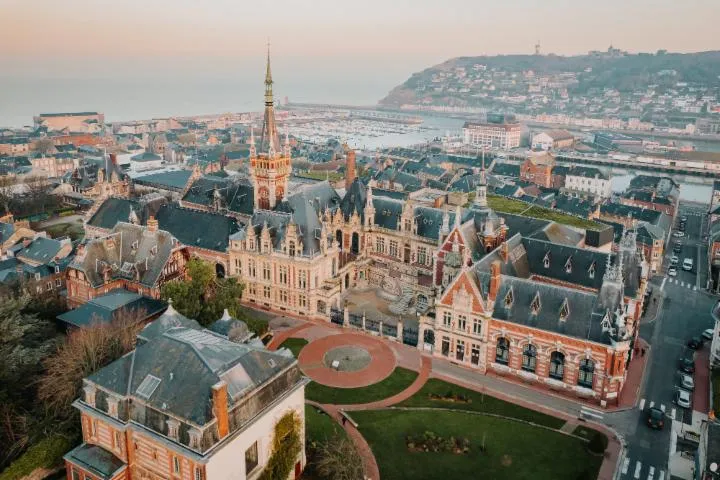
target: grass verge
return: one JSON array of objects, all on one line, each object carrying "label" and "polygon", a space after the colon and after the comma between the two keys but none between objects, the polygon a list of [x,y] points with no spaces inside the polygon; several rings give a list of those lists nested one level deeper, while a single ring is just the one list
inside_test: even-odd
[{"label": "grass verge", "polygon": [[312,382],[306,386],[306,398],[321,403],[336,404],[340,405],[368,403],[388,398],[408,388],[414,381],[419,373],[399,367],[398,367],[388,377],[377,383],[365,387],[353,388],[341,388],[331,387]]},{"label": "grass verge", "polygon": [[280,349],[284,347],[289,349],[293,354],[297,358],[298,358],[300,351],[308,344],[307,340],[299,338],[289,338],[280,345]]}]

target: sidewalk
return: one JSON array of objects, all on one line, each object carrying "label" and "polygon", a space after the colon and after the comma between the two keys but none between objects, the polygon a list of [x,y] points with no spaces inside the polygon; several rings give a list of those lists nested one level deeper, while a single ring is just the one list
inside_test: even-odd
[{"label": "sidewalk", "polygon": [[642,385],[646,366],[651,353],[650,345],[642,338],[638,337],[636,345],[639,352],[645,351],[644,355],[641,353],[633,357],[628,368],[626,378],[626,382],[620,395],[617,409],[622,409],[633,408],[637,403],[639,395]]}]

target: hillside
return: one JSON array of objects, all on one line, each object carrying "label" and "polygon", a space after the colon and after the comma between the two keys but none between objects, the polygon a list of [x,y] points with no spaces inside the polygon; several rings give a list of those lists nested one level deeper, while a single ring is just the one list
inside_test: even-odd
[{"label": "hillside", "polygon": [[414,74],[405,82],[394,89],[379,103],[383,105],[397,107],[404,105],[489,106],[497,102],[515,105],[517,111],[542,111],[544,105],[548,110],[557,112],[558,101],[563,107],[560,111],[568,109],[593,110],[587,106],[600,94],[621,98],[624,105],[630,97],[646,97],[639,107],[652,103],[646,98],[687,95],[712,102],[707,95],[716,96],[720,87],[720,51],[685,54],[665,53],[661,51],[656,54],[628,54],[612,48],[605,52],[567,57],[551,55],[521,55],[458,57]]}]

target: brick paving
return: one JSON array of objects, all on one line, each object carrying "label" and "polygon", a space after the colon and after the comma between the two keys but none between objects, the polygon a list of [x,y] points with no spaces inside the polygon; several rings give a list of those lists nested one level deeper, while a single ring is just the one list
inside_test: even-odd
[{"label": "brick paving", "polygon": [[[298,360],[300,368],[307,376],[321,384],[333,387],[346,388],[356,388],[374,384],[388,377],[396,367],[396,358],[392,350],[385,342],[367,335],[352,333],[341,333],[320,338],[310,343],[301,350]],[[338,371],[326,366],[323,361],[325,354],[331,349],[345,345],[349,346],[360,347],[368,351],[371,357],[369,365],[359,371]]]}]

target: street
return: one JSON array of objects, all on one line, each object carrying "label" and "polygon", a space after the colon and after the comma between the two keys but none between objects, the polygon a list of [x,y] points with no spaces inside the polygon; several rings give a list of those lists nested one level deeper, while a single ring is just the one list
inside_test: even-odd
[{"label": "street", "polygon": [[[644,319],[640,326],[640,336],[651,345],[645,376],[636,408],[626,411],[606,414],[606,422],[624,436],[626,443],[626,457],[621,466],[621,478],[662,480],[669,477],[667,470],[671,441],[671,428],[673,421],[691,424],[692,410],[679,407],[673,401],[679,379],[678,361],[684,351],[686,342],[692,337],[700,335],[702,331],[714,325],[710,312],[717,299],[703,291],[707,277],[707,252],[702,239],[706,222],[704,214],[700,209],[681,205],[680,214],[688,217],[682,251],[679,255],[678,277],[657,276],[651,281],[652,288],[658,290],[654,296],[661,297],[662,304],[656,319]],[[663,430],[652,430],[647,426],[644,411],[652,407],[659,408],[665,412],[666,422]],[[677,238],[673,237],[667,250],[663,271],[666,272],[673,254],[672,246]],[[694,262],[693,271],[684,271],[681,264],[685,258],[692,258]],[[708,385],[696,385],[696,389],[702,389],[707,392]],[[705,364],[699,368],[708,368]]]}]

